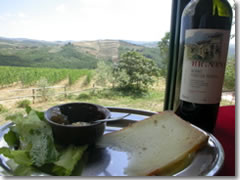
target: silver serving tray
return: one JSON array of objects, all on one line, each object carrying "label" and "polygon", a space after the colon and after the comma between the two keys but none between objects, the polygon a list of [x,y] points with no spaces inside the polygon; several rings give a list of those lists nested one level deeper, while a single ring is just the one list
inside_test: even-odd
[{"label": "silver serving tray", "polygon": [[[125,176],[124,171],[128,164],[128,157],[126,152],[120,152],[116,150],[109,148],[100,148],[96,147],[89,150],[88,158],[88,162],[85,167],[81,175],[82,176]],[[212,176],[217,174],[220,170],[223,164],[224,160],[224,152],[222,147],[220,143],[213,135],[208,133],[209,137],[207,145],[198,151],[189,165],[184,169],[173,175],[176,176]],[[156,112],[135,109],[123,108],[107,107],[111,111],[112,117],[117,117],[123,115],[127,113],[132,113],[128,116],[125,119],[113,122],[109,122],[106,127],[105,134],[122,129],[130,124],[140,121],[156,113]],[[7,158],[0,156],[0,175],[4,175],[11,176],[11,172],[6,164]],[[0,127],[0,147],[7,146],[6,142],[4,141],[3,136],[8,130],[12,123],[8,123]],[[41,173],[36,173],[32,176],[43,176],[48,175]],[[76,170],[74,175],[80,175]]]}]

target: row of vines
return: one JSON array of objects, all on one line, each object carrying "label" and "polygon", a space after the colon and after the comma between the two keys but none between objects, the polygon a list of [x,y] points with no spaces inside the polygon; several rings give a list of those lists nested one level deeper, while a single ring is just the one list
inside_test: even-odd
[{"label": "row of vines", "polygon": [[33,85],[37,83],[41,78],[46,78],[49,84],[52,85],[57,83],[64,79],[68,78],[70,84],[74,84],[80,77],[84,76],[88,76],[91,74],[91,70],[83,69],[64,69],[44,68],[40,68],[22,67],[4,66],[0,66],[0,87],[4,87],[4,86],[12,84],[16,82],[20,82],[22,85],[27,86]]}]

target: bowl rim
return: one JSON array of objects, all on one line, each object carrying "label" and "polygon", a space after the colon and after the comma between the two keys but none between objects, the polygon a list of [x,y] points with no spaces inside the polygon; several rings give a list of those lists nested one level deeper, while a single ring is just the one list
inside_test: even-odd
[{"label": "bowl rim", "polygon": [[99,122],[91,123],[88,125],[80,126],[70,125],[72,124],[68,125],[60,124],[55,122],[48,118],[47,113],[49,111],[52,109],[56,108],[57,107],[64,106],[72,104],[86,104],[96,106],[106,110],[109,114],[109,115],[110,116],[105,118],[110,118],[111,116],[111,112],[108,108],[98,104],[83,102],[69,102],[71,103],[66,103],[53,106],[44,111],[44,117],[46,121],[53,125],[54,125],[67,128],[69,127],[70,128],[82,128],[96,126],[102,124],[106,124],[106,122]]}]

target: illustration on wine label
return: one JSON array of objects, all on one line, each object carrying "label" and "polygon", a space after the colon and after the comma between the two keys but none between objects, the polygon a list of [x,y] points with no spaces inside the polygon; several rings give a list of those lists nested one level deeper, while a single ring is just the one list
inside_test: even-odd
[{"label": "illustration on wine label", "polygon": [[224,75],[225,68],[226,64],[226,59],[228,48],[229,34],[229,30],[203,29],[190,29],[186,30],[185,39],[184,56],[183,65],[182,84],[180,92],[180,99],[185,101],[202,104],[212,104],[220,102],[222,86]]}]

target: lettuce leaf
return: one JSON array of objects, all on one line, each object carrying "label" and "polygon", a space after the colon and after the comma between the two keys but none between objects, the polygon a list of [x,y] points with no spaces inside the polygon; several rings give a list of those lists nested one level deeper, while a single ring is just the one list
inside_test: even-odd
[{"label": "lettuce leaf", "polygon": [[13,159],[9,159],[6,163],[11,170],[13,175],[18,176],[24,176],[39,175],[43,175],[43,173],[39,171],[39,170],[32,166],[29,166],[21,164],[16,163]]},{"label": "lettuce leaf", "polygon": [[74,168],[78,162],[82,157],[84,152],[87,148],[88,147],[87,145],[83,146],[75,146],[71,145],[64,149],[60,156],[59,160],[55,162],[54,161],[53,173],[60,176],[67,176],[71,175],[71,174],[74,169]]},{"label": "lettuce leaf", "polygon": [[14,131],[10,130],[9,132],[4,135],[4,139],[7,143],[10,148],[18,148],[20,143],[19,140],[18,136],[17,135]]},{"label": "lettuce leaf", "polygon": [[14,165],[13,171],[14,175],[20,175],[25,176],[30,175],[35,172],[40,171],[50,174],[54,175],[65,176],[71,175],[78,162],[82,159],[83,155],[86,150],[88,146],[76,146],[72,145],[65,147],[60,146],[55,144],[54,141],[51,128],[45,120],[44,117],[44,113],[33,110],[30,106],[26,108],[27,115],[25,115],[18,113],[7,118],[16,124],[10,127],[8,133],[4,135],[4,138],[7,143],[9,147],[4,147],[0,148],[0,153],[9,158],[9,162]]},{"label": "lettuce leaf", "polygon": [[29,166],[33,164],[32,161],[29,156],[28,152],[23,150],[10,150],[10,149],[6,147],[2,147],[1,149],[0,147],[0,154],[2,154],[6,157],[13,159],[16,163],[27,166]]},{"label": "lettuce leaf", "polygon": [[43,165],[43,164],[50,163],[56,161],[58,157],[58,153],[55,147],[51,128],[48,124],[40,119],[36,112],[32,110],[29,113],[26,117],[18,116],[17,118],[13,119],[13,122],[17,125],[15,126],[14,126],[12,130],[16,133],[18,134],[20,142],[20,149],[24,149],[29,151],[29,154],[32,160],[34,165],[39,167]]},{"label": "lettuce leaf", "polygon": [[37,111],[32,109],[30,106],[27,106],[25,109],[26,113],[29,115],[31,111],[34,111],[40,120],[41,120],[45,121],[44,112]]}]

